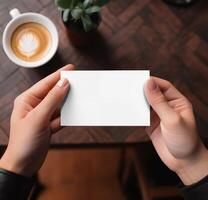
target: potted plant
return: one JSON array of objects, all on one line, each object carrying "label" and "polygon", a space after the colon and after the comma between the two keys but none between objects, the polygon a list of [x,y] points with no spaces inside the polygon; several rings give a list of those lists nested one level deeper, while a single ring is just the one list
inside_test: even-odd
[{"label": "potted plant", "polygon": [[174,5],[183,6],[187,6],[193,3],[194,2],[196,1],[194,0],[163,0],[166,2]]},{"label": "potted plant", "polygon": [[91,39],[96,31],[101,21],[101,17],[100,13],[101,7],[105,5],[108,1],[109,0],[55,0],[56,5],[58,6],[61,11],[62,18],[63,22],[67,29],[68,35],[71,41],[74,45],[81,46],[88,44]]}]

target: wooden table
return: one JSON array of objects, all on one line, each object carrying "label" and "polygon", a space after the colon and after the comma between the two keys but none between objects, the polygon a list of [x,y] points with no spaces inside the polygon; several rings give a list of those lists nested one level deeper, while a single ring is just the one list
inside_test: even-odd
[{"label": "wooden table", "polygon": [[[4,28],[10,17],[8,13],[10,9],[17,7],[23,12],[31,11],[41,13],[52,19],[58,28],[60,39],[59,48],[57,53],[53,59],[47,64],[37,69],[29,69],[21,68],[12,63],[5,55],[1,47],[0,52],[0,145],[7,145],[9,132],[9,121],[14,99],[18,95],[39,80],[67,63],[73,63],[80,69],[150,69],[152,75],[158,76],[172,81],[193,103],[200,133],[204,137],[208,137],[208,30],[208,1],[201,0],[191,7],[178,9],[167,5],[161,0],[112,0],[102,11],[102,15],[103,21],[99,28],[101,37],[97,44],[84,49],[80,49],[76,48],[71,45],[66,33],[65,28],[60,18],[60,14],[53,0],[0,0],[0,32],[1,40]],[[134,127],[71,127],[62,129],[60,134],[55,135],[52,139],[52,144],[58,145],[104,143],[133,143],[145,140],[147,137],[142,128]]]}]

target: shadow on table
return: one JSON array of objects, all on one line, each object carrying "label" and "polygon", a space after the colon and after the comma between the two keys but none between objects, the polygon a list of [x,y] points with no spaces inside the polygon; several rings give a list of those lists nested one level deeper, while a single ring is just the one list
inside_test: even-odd
[{"label": "shadow on table", "polygon": [[88,45],[81,47],[77,48],[77,49],[81,55],[82,54],[92,60],[94,64],[93,66],[88,66],[88,69],[99,70],[112,70],[116,69],[116,63],[113,57],[113,50],[112,46],[109,45],[107,40],[100,32],[96,31],[97,32],[94,32],[88,42]]},{"label": "shadow on table", "polygon": [[35,71],[39,74],[41,78],[43,78],[48,75],[59,69],[61,67],[65,65],[65,63],[62,58],[59,52],[57,51],[53,58],[47,63],[39,68],[33,70]]},{"label": "shadow on table", "polygon": [[[87,46],[80,46],[78,47],[74,46],[74,53],[76,53],[79,55],[83,55],[86,61],[83,65],[83,62],[82,64],[84,68],[81,67],[77,68],[83,70],[81,69],[96,70],[113,70],[117,69],[115,60],[113,58],[113,48],[108,43],[108,39],[104,38],[102,34],[98,32],[94,32],[96,33],[93,33],[91,38]],[[37,68],[31,69],[22,69],[22,71],[28,79],[32,84],[47,76],[66,64],[65,59],[64,61],[63,57],[59,51],[57,51],[57,52],[54,56],[49,62],[42,66]]]},{"label": "shadow on table", "polygon": [[59,52],[57,52],[54,56],[49,62],[42,66],[37,68],[22,68],[20,69],[22,74],[24,74],[24,76],[27,81],[29,86],[33,85],[33,84],[49,75],[50,74],[57,70],[61,67],[65,65],[65,64]]}]

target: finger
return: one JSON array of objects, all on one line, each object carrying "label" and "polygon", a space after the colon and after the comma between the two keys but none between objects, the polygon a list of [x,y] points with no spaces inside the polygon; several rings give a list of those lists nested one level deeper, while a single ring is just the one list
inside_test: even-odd
[{"label": "finger", "polygon": [[54,134],[63,128],[60,126],[60,117],[58,117],[52,121],[50,125],[51,133]]},{"label": "finger", "polygon": [[69,87],[69,83],[67,79],[62,79],[57,82],[57,83],[50,91],[46,96],[41,102],[38,106],[35,107],[34,111],[43,121],[46,119],[50,120],[52,116],[55,111],[61,104],[65,97],[68,92]]},{"label": "finger", "polygon": [[156,82],[153,78],[150,78],[147,83],[146,83],[144,88],[145,94],[149,103],[162,121],[165,123],[170,121],[173,117],[175,118],[177,114],[170,106],[167,101],[166,97],[164,96]]},{"label": "finger", "polygon": [[170,83],[170,82],[156,77],[152,77],[158,85],[168,102],[169,105],[176,111],[181,114],[188,109],[192,109],[192,105],[190,101],[178,90],[174,86],[174,85]]},{"label": "finger", "polygon": [[60,78],[60,71],[67,70],[72,70],[74,69],[74,65],[69,64],[60,69],[43,79],[34,85],[29,89],[26,92],[31,94],[40,99],[43,99],[47,94],[54,86]]},{"label": "finger", "polygon": [[167,100],[172,100],[181,98],[185,98],[185,96],[178,90],[174,87],[174,85],[169,82],[169,81],[155,77],[151,77],[156,83],[159,87],[163,93]]}]

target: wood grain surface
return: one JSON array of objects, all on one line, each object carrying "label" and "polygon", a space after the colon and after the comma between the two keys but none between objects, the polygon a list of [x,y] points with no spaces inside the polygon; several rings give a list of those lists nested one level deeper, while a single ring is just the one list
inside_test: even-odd
[{"label": "wood grain surface", "polygon": [[[15,7],[19,8],[21,12],[25,12],[29,11],[41,13],[51,18],[58,28],[60,40],[58,52],[50,62],[40,68],[34,69],[29,69],[21,68],[12,63],[6,56],[0,47],[0,144],[4,145],[8,143],[9,129],[9,121],[15,97],[39,80],[67,63],[72,63],[76,65],[78,69],[116,69],[150,69],[152,75],[161,77],[171,81],[192,101],[196,115],[199,131],[202,137],[208,137],[208,31],[208,1],[204,0],[198,0],[193,6],[185,8],[177,8],[167,5],[161,0],[112,0],[102,11],[102,22],[99,28],[99,33],[95,39],[95,43],[86,48],[76,48],[72,46],[67,36],[65,28],[61,20],[59,11],[52,0],[0,0],[0,39],[2,39],[3,30],[10,19],[9,10]],[[135,143],[147,139],[146,135],[141,127],[69,127],[62,130],[52,138],[52,144],[57,145],[90,144],[96,144]]]}]

